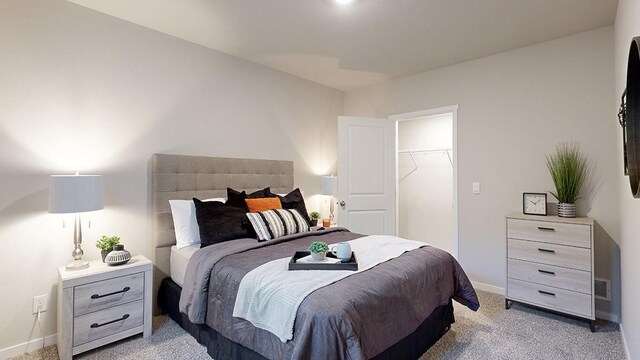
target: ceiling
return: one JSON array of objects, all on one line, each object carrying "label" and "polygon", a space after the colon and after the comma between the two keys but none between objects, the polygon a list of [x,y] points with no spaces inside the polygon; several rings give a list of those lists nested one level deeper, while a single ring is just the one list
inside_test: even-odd
[{"label": "ceiling", "polygon": [[379,83],[388,79],[435,69],[613,24],[618,0],[355,0],[345,6],[332,0],[68,0],[78,4],[127,21],[337,89],[346,90]]}]

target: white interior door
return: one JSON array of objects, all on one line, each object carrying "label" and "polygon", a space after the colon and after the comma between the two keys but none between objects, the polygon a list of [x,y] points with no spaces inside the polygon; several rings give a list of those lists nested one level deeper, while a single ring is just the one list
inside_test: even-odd
[{"label": "white interior door", "polygon": [[339,141],[338,142],[338,225],[343,226],[354,232],[366,234],[377,234],[396,235],[396,179],[395,152],[396,128],[394,120],[385,119],[346,117],[340,116],[338,120]]}]

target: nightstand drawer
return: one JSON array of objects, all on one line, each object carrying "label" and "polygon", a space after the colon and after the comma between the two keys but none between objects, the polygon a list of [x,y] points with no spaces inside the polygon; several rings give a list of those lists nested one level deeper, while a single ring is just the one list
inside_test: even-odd
[{"label": "nightstand drawer", "polygon": [[587,271],[591,271],[591,250],[588,249],[557,245],[540,242],[512,239],[508,240],[508,258],[535,262],[580,270]]},{"label": "nightstand drawer", "polygon": [[529,240],[587,248],[591,248],[591,226],[586,225],[539,221],[512,219],[508,219],[507,224],[507,237],[511,238]]},{"label": "nightstand drawer", "polygon": [[528,303],[574,315],[593,319],[592,310],[592,300],[591,295],[570,291],[512,279],[508,279],[508,289],[507,298]]},{"label": "nightstand drawer", "polygon": [[587,271],[583,271],[542,264],[512,259],[508,259],[508,277],[514,279],[541,284],[563,289],[580,292],[586,294],[591,294],[592,290],[591,279],[591,273]]},{"label": "nightstand drawer", "polygon": [[142,299],[134,302],[129,303],[74,318],[73,346],[76,346],[143,325],[143,315],[144,305]]},{"label": "nightstand drawer", "polygon": [[118,277],[75,287],[74,294],[74,316],[82,315],[108,308],[143,298],[144,282],[144,273],[142,272],[130,275]]}]

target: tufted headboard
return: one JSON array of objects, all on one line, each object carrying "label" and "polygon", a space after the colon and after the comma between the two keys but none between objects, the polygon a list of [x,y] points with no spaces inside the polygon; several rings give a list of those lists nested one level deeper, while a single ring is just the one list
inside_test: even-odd
[{"label": "tufted headboard", "polygon": [[151,160],[151,204],[153,261],[155,266],[154,271],[154,299],[162,279],[170,276],[170,249],[176,242],[172,216],[168,199],[180,199],[189,200],[194,197],[202,199],[219,197],[226,198],[226,191],[227,187],[249,192],[268,187],[275,193],[287,193],[294,189],[293,161],[222,158],[163,154],[153,154]]}]

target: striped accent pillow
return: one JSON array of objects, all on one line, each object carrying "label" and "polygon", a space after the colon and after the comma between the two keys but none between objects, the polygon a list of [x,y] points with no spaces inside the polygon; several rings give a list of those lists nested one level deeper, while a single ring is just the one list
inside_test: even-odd
[{"label": "striped accent pillow", "polygon": [[253,227],[260,241],[276,239],[283,236],[310,231],[309,224],[296,209],[274,209],[261,212],[247,213],[246,216]]}]

